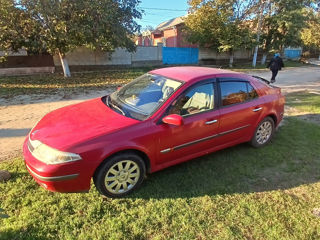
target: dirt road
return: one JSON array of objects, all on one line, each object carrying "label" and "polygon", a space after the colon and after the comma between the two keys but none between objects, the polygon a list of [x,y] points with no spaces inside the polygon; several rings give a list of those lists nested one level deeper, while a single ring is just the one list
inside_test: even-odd
[{"label": "dirt road", "polygon": [[105,90],[93,92],[84,96],[79,95],[69,96],[67,97],[71,100],[65,100],[65,95],[42,96],[36,95],[38,96],[19,96],[9,100],[0,98],[0,161],[18,156],[22,150],[22,145],[25,138],[33,126],[47,113],[61,107],[81,102],[85,100],[105,95],[111,92],[110,88]]},{"label": "dirt road", "polygon": [[[36,122],[40,119],[47,113],[55,109],[68,105],[80,102],[84,100],[101,96],[108,94],[113,89],[104,89],[106,90],[91,92],[90,94],[69,96],[67,101],[63,95],[44,96],[18,96],[9,100],[0,98],[0,160],[8,159],[17,156],[21,153],[22,145],[25,137]],[[315,66],[313,67],[305,67],[285,69],[279,73],[275,85],[281,87],[283,92],[287,93],[295,91],[302,91],[306,90],[319,93],[320,94],[320,66]],[[250,74],[257,75],[270,80],[271,75],[270,71],[260,71],[258,72],[250,72]]]}]

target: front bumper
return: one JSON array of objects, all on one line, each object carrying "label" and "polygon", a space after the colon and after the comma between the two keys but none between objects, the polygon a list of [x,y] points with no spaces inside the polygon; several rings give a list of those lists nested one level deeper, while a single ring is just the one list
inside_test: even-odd
[{"label": "front bumper", "polygon": [[38,184],[50,191],[57,192],[84,192],[90,189],[91,174],[84,170],[87,169],[81,165],[83,165],[82,160],[76,162],[72,162],[63,164],[52,165],[48,165],[40,161],[33,157],[28,148],[27,144],[28,138],[24,141],[23,149],[23,153],[26,167],[29,172]]},{"label": "front bumper", "polygon": [[75,174],[59,176],[48,177],[44,177],[36,173],[26,164],[26,166],[28,170],[31,174],[31,175],[35,177],[41,181],[48,182],[54,182],[68,180],[76,178],[80,175],[79,174]]}]

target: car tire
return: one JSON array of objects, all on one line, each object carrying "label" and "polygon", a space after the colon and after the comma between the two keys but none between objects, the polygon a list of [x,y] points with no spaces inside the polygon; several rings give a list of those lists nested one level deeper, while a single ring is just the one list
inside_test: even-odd
[{"label": "car tire", "polygon": [[107,197],[116,198],[120,198],[125,196],[129,194],[138,188],[144,180],[146,169],[144,162],[141,157],[133,153],[123,153],[114,156],[102,163],[97,170],[93,178],[95,186],[99,192],[103,195]]},{"label": "car tire", "polygon": [[268,144],[271,140],[273,136],[275,129],[275,125],[274,120],[270,117],[266,117],[259,123],[255,131],[250,143],[253,147],[257,148],[262,147]]}]

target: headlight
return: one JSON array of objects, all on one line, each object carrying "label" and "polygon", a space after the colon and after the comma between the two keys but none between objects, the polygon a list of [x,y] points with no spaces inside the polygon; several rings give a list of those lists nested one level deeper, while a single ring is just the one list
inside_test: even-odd
[{"label": "headlight", "polygon": [[29,136],[28,146],[29,150],[34,157],[40,161],[47,164],[57,164],[81,160],[81,159],[80,155],[74,153],[64,152],[58,150],[48,146],[37,140],[31,140]]}]

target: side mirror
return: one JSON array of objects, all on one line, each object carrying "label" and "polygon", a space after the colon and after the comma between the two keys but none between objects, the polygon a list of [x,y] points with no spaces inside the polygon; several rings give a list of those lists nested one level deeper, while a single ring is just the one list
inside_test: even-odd
[{"label": "side mirror", "polygon": [[171,114],[167,116],[162,119],[163,122],[169,124],[177,126],[179,126],[183,125],[183,120],[182,116],[175,114]]}]

